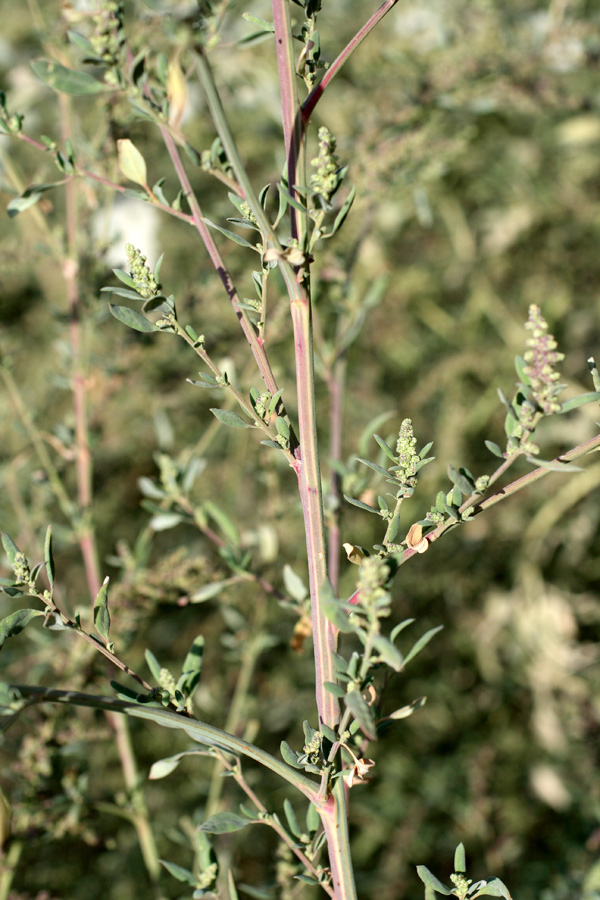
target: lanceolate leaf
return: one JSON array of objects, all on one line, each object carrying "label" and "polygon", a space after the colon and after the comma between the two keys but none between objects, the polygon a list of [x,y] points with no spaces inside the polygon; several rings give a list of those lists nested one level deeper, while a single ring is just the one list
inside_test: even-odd
[{"label": "lanceolate leaf", "polygon": [[134,330],[145,333],[152,333],[160,330],[140,313],[132,308],[119,306],[109,303],[109,309],[113,316],[121,322]]},{"label": "lanceolate leaf", "polygon": [[360,692],[356,690],[347,693],[344,699],[346,706],[352,713],[366,737],[374,741],[377,738],[375,725],[372,712],[366,701]]},{"label": "lanceolate leaf", "polygon": [[197,884],[197,880],[193,873],[185,868],[173,863],[160,859],[159,861],[171,875],[179,881],[183,882],[195,887]]},{"label": "lanceolate leaf", "polygon": [[431,629],[424,634],[414,645],[407,655],[404,661],[405,665],[412,659],[426,646],[436,633],[442,630],[443,626],[438,626]]},{"label": "lanceolate leaf", "polygon": [[45,615],[43,611],[35,609],[20,609],[0,621],[0,649],[2,649],[6,639],[9,637],[15,636],[21,632],[34,618]]},{"label": "lanceolate leaf", "polygon": [[108,607],[108,586],[109,580],[108,575],[104,580],[103,584],[95,600],[94,607],[94,624],[97,631],[104,641],[108,642],[109,638],[110,618]]},{"label": "lanceolate leaf", "polygon": [[439,880],[426,866],[417,866],[417,873],[422,882],[428,887],[439,893],[446,895],[451,895],[451,890],[444,885]]},{"label": "lanceolate leaf", "polygon": [[52,535],[51,526],[49,525],[47,529],[45,541],[45,563],[47,575],[51,588],[53,587],[54,583],[55,568],[52,550]]},{"label": "lanceolate leaf", "polygon": [[582,394],[566,402],[561,406],[560,413],[565,413],[594,401],[600,401],[600,392],[590,392],[588,393]]},{"label": "lanceolate leaf", "polygon": [[59,92],[74,95],[88,95],[106,92],[111,89],[106,85],[85,72],[70,69],[55,62],[40,59],[32,62],[31,66],[36,76],[50,87]]},{"label": "lanceolate leaf", "polygon": [[247,422],[236,413],[234,411],[221,409],[211,408],[210,410],[220,422],[230,427],[241,428],[249,428],[254,426],[252,424]]},{"label": "lanceolate leaf", "polygon": [[199,826],[200,831],[212,834],[223,834],[238,831],[250,824],[252,820],[248,818],[232,812],[221,812],[212,816]]}]

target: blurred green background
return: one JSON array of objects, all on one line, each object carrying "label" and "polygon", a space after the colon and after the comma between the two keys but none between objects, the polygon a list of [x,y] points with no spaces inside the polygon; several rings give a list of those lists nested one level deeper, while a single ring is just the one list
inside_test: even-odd
[{"label": "blurred green background", "polygon": [[[564,354],[565,398],[592,388],[586,360],[598,352],[600,251],[600,9],[586,0],[402,0],[349,61],[316,110],[312,124],[329,126],[358,193],[348,224],[314,262],[318,369],[325,376],[340,317],[364,317],[363,329],[348,351],[343,438],[343,460],[357,456],[360,436],[374,416],[390,412],[379,432],[393,439],[403,418],[412,417],[420,446],[433,439],[436,462],[426,468],[402,526],[421,518],[447,483],[446,465],[468,466],[477,477],[494,467],[483,440],[503,441],[503,416],[496,388],[513,395],[515,354],[523,352],[528,304],[539,304]],[[414,865],[424,864],[446,879],[457,842],[465,842],[470,877],[500,876],[519,900],[600,898],[600,680],[598,675],[600,464],[591,457],[580,474],[549,477],[448,536],[403,567],[394,585],[394,622],[414,616],[413,637],[440,623],[445,629],[387,690],[389,711],[426,694],[427,706],[386,733],[370,753],[377,761],[373,783],[353,789],[351,811],[359,895],[379,900],[422,896]],[[186,383],[199,372],[195,356],[170,335],[140,336],[111,319],[100,287],[114,282],[111,267],[125,264],[123,244],[130,240],[154,261],[165,251],[161,282],[176,297],[181,319],[205,334],[211,354],[245,392],[260,383],[248,347],[199,240],[188,226],[80,182],[80,277],[94,475],[94,517],[103,574],[112,576],[111,605],[116,650],[149,679],[143,655],[147,646],[176,673],[195,634],[204,633],[207,644],[197,714],[222,728],[242,670],[250,677],[237,727],[275,754],[282,738],[300,748],[304,718],[316,726],[310,654],[289,649],[296,618],[254,584],[240,581],[203,604],[187,602],[203,585],[229,577],[223,559],[191,525],[155,531],[140,503],[139,477],[157,478],[157,452],[205,461],[191,497],[218,502],[239,528],[239,546],[253,554],[253,569],[284,593],[283,563],[305,578],[302,521],[292,471],[250,432],[218,427],[208,410],[223,398]],[[3,740],[0,784],[13,806],[13,842],[21,845],[10,897],[123,899],[152,893],[132,828],[117,756],[105,718],[88,711],[42,709],[25,713]],[[71,363],[64,279],[50,248],[63,237],[64,196],[56,190],[17,218],[0,217],[0,350],[26,409],[73,493]],[[210,55],[240,150],[257,187],[277,180],[283,164],[275,59],[272,41],[237,43],[255,27],[240,18],[244,9],[269,19],[269,3],[229,4],[220,45]],[[22,423],[4,387],[0,395],[1,458],[0,525],[37,561],[47,523],[53,522],[61,594],[69,609],[90,607],[80,554]],[[1,1],[0,82],[11,110],[25,114],[24,132],[61,141],[58,95],[37,82],[28,64],[36,57],[67,52],[66,28],[86,29],[85,6]],[[188,760],[164,782],[144,780],[152,761],[187,748],[186,739],[133,722],[131,728],[161,856],[191,868],[190,830],[203,819],[213,770],[210,760]],[[129,136],[144,153],[153,182],[163,175],[169,199],[178,189],[157,131],[133,117],[126,102],[73,98],[72,139],[83,166],[117,180],[115,140]],[[113,671],[64,634],[34,626],[3,648],[3,679],[109,693]],[[272,832],[257,827],[214,840],[222,864],[262,896],[313,896],[315,888],[276,886]],[[166,51],[194,4],[153,3],[125,4],[126,30],[134,48]],[[27,185],[60,178],[50,156],[3,136],[0,140],[0,187],[4,206]],[[290,410],[294,409],[293,336],[284,292],[273,280],[266,345]],[[331,61],[376,6],[363,0],[325,1],[319,22],[324,59]],[[550,458],[594,435],[598,411],[590,406],[541,427],[542,457]],[[222,184],[188,164],[205,213],[219,223],[233,213]],[[199,88],[192,83],[184,135],[201,152],[215,137]],[[378,520],[344,504],[341,538],[368,547],[382,538]],[[249,253],[223,240],[223,252],[244,296],[253,296]],[[280,812],[285,789],[248,765],[248,778],[270,809]],[[329,394],[325,377],[317,381],[323,472],[328,479]],[[224,808],[236,809],[243,796],[229,780],[221,784]],[[165,898],[192,896],[165,873],[160,884]],[[352,592],[357,569],[341,563],[341,596]],[[16,607],[6,596],[0,604],[4,616]]]}]

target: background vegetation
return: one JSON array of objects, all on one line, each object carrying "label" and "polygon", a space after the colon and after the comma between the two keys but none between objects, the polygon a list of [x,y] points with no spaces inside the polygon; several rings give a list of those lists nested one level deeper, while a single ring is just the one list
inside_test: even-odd
[{"label": "background vegetation", "polygon": [[[495,389],[514,390],[513,356],[523,351],[528,304],[538,303],[566,356],[562,370],[571,395],[590,388],[586,359],[598,351],[600,258],[600,12],[586,0],[405,0],[356,53],[317,113],[338,139],[338,154],[358,191],[351,219],[316,264],[321,433],[327,447],[331,347],[341,316],[362,320],[362,330],[348,352],[342,458],[349,461],[346,493],[377,486],[351,460],[372,417],[389,413],[380,433],[396,434],[401,418],[411,417],[421,445],[433,439],[436,462],[426,469],[404,526],[421,517],[446,483],[447,462],[483,474],[492,467],[484,439],[502,442],[503,416]],[[473,876],[494,872],[520,900],[600,897],[599,679],[598,675],[600,464],[592,459],[579,475],[552,476],[448,536],[404,567],[396,583],[394,618],[416,617],[420,632],[442,623],[446,627],[390,689],[400,705],[426,694],[425,709],[389,731],[376,746],[376,776],[369,786],[353,790],[351,811],[360,896],[382,900],[421,895],[415,864],[450,872],[454,846],[463,840]],[[154,259],[165,250],[161,281],[246,391],[257,380],[234,315],[196,237],[186,225],[124,202],[93,185],[81,186],[81,277],[86,307],[83,322],[94,471],[94,517],[103,574],[111,574],[113,631],[132,666],[142,670],[145,647],[176,672],[195,634],[204,633],[207,648],[197,706],[206,722],[254,735],[275,754],[282,738],[300,745],[302,719],[314,720],[310,654],[290,650],[297,615],[253,583],[241,579],[198,603],[200,588],[231,577],[222,556],[197,528],[159,518],[142,507],[139,478],[156,478],[170,458],[201,461],[191,497],[218,504],[237,523],[237,532],[218,529],[231,552],[251,551],[256,572],[285,595],[284,562],[304,579],[303,523],[292,473],[248,431],[221,428],[208,411],[216,397],[185,382],[197,377],[197,362],[169,337],[136,335],[110,317],[100,287],[112,282],[111,266],[125,264],[123,245],[129,240]],[[64,228],[64,196],[57,190],[15,219],[0,218],[0,351],[21,398],[5,387],[0,394],[1,466],[0,523],[37,560],[47,523],[52,521],[62,593],[71,610],[89,605],[81,556],[32,443],[28,420],[49,450],[69,490],[74,491],[71,365],[65,281],[51,249]],[[10,897],[117,899],[150,894],[109,725],[99,713],[43,709],[24,715],[2,744],[0,782],[13,808],[12,840],[20,846]],[[278,179],[283,163],[273,47],[270,42],[239,42],[255,30],[239,13],[269,17],[269,3],[230,4],[221,43],[212,56],[242,154],[258,187]],[[58,98],[34,78],[29,64],[77,24],[78,7],[1,2],[0,84],[30,133],[60,139]],[[214,777],[212,761],[194,758],[163,781],[144,783],[161,856],[189,867],[192,823],[204,819],[209,797],[235,809],[240,797],[234,785]],[[9,679],[105,692],[114,671],[64,634],[33,627],[2,650]],[[110,158],[119,137],[134,139],[169,197],[178,190],[155,134],[123,106],[73,99],[73,140],[91,159]],[[219,856],[257,896],[277,896],[272,833],[256,829],[216,840]],[[58,180],[52,159],[2,137],[0,187],[5,205],[28,184]],[[365,0],[324,1],[320,23],[324,58],[331,61],[365,17]],[[594,434],[597,410],[591,407],[548,423],[540,439],[546,459]],[[184,5],[150,0],[130,32],[138,48],[156,41],[190,11]],[[269,348],[280,381],[292,385],[291,327],[286,298],[274,294]],[[133,723],[132,732],[142,778],[156,759],[187,748],[186,739]],[[221,223],[231,212],[223,184],[189,167],[208,215]],[[368,514],[343,506],[342,539],[368,547],[382,537]],[[209,149],[214,138],[198,94],[182,127],[197,149]],[[246,251],[224,242],[227,262],[250,293]],[[278,806],[284,791],[256,772],[256,787]],[[353,591],[356,569],[341,563],[341,596]],[[159,889],[165,897],[187,896],[165,872]],[[2,616],[14,608],[4,597]]]}]

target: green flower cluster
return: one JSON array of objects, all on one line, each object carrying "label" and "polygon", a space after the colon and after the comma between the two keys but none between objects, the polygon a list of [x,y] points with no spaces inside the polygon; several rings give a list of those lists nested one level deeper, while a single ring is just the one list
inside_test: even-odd
[{"label": "green flower cluster", "polygon": [[322,126],[318,131],[319,145],[319,156],[312,160],[311,164],[316,170],[311,179],[311,186],[314,192],[322,197],[328,202],[340,185],[340,169],[338,160],[335,154],[336,146],[335,138],[326,127]]},{"label": "green flower cluster", "polygon": [[94,32],[90,39],[94,52],[105,64],[109,70],[105,75],[105,82],[110,83],[118,83],[118,76],[116,71],[111,71],[119,65],[121,59],[123,46],[122,16],[123,9],[121,0],[99,0],[97,10],[92,18],[94,25]]},{"label": "green flower cluster", "polygon": [[147,264],[147,257],[142,255],[141,251],[137,249],[131,244],[127,243],[125,247],[128,261],[130,276],[136,283],[136,290],[146,301],[160,292],[160,286],[155,277],[151,272]]},{"label": "green flower cluster", "polygon": [[417,440],[414,434],[413,427],[411,419],[405,419],[401,424],[398,440],[396,445],[397,463],[394,473],[398,481],[409,487],[414,487],[416,483],[416,479],[417,465],[420,461],[420,457],[416,451]]}]

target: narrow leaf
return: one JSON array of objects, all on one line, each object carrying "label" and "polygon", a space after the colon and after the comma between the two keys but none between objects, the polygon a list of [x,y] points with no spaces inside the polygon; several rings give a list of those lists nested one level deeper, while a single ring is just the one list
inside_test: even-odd
[{"label": "narrow leaf", "polygon": [[534,466],[557,472],[580,472],[584,470],[582,468],[571,463],[564,463],[554,460],[545,460],[532,456],[526,456],[527,461]]},{"label": "narrow leaf", "polygon": [[436,633],[442,630],[443,626],[437,626],[426,632],[415,644],[405,658],[405,665],[412,659],[426,646]]},{"label": "narrow leaf", "polygon": [[376,730],[372,711],[363,696],[357,689],[346,694],[344,700],[347,707],[357,721],[364,735],[371,740],[377,740]]},{"label": "narrow leaf", "polygon": [[560,414],[565,413],[594,401],[600,401],[600,392],[591,392],[582,394],[562,404],[560,411]]},{"label": "narrow leaf", "polygon": [[109,308],[112,315],[121,322],[136,331],[146,333],[152,333],[160,330],[141,314],[132,308],[119,306],[109,303]]},{"label": "narrow leaf", "polygon": [[380,511],[376,509],[359,500],[350,497],[344,494],[344,499],[349,503],[357,507],[366,511],[380,515]]},{"label": "narrow leaf", "polygon": [[49,525],[46,532],[44,551],[46,571],[51,589],[54,585],[55,568],[52,550],[52,533],[51,526]]},{"label": "narrow leaf", "polygon": [[109,639],[110,617],[108,607],[108,590],[109,578],[107,575],[94,602],[94,624],[98,633],[107,643]]},{"label": "narrow leaf", "polygon": [[374,471],[386,478],[389,478],[389,472],[385,469],[377,464],[365,459],[361,458],[357,458],[357,461],[367,466]]},{"label": "narrow leaf", "polygon": [[296,838],[300,838],[301,833],[296,816],[290,801],[286,798],[284,801],[284,812],[291,832]]},{"label": "narrow leaf", "polygon": [[211,408],[210,410],[221,423],[230,427],[241,428],[249,428],[253,427],[253,424],[247,422],[236,413],[234,411],[221,409]]},{"label": "narrow leaf", "polygon": [[374,434],[373,436],[378,445],[393,463],[397,463],[397,459],[392,450],[382,438],[378,434]]},{"label": "narrow leaf", "polygon": [[244,238],[231,231],[220,226],[214,223],[210,220],[203,217],[202,221],[213,229],[219,232],[229,239],[241,246],[251,249],[255,251],[257,250],[256,246]]},{"label": "narrow leaf", "polygon": [[224,834],[238,831],[250,824],[252,820],[232,812],[221,812],[212,816],[199,826],[199,831],[212,834]]},{"label": "narrow leaf", "polygon": [[421,865],[416,867],[418,876],[425,885],[444,895],[451,895],[451,890],[441,883],[433,873],[426,867]]},{"label": "narrow leaf", "polygon": [[171,875],[179,881],[183,882],[195,887],[197,884],[197,880],[192,872],[176,864],[160,859],[159,861]]}]

